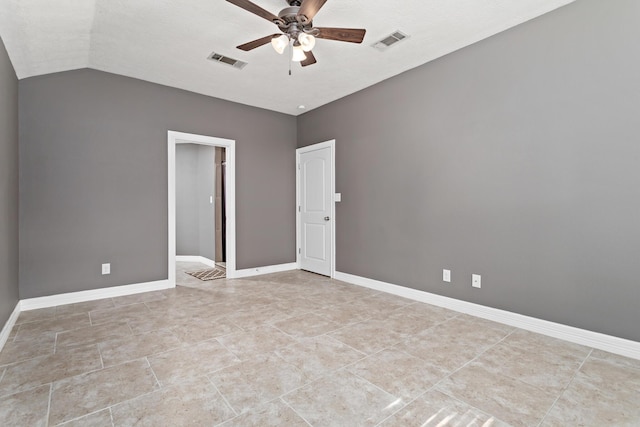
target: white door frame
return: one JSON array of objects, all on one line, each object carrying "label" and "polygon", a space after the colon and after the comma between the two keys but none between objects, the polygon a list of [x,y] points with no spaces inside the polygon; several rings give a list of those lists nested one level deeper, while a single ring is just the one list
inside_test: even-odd
[{"label": "white door frame", "polygon": [[330,261],[331,265],[330,274],[331,279],[335,277],[336,265],[335,261],[336,253],[336,241],[335,236],[336,232],[335,201],[335,139],[296,149],[296,241],[296,260],[297,268],[300,269],[301,235],[300,231],[301,227],[301,215],[300,208],[301,204],[300,195],[301,181],[300,158],[301,154],[319,149],[330,148],[331,155],[330,168],[331,216],[330,229],[332,243],[330,248],[331,252]]},{"label": "white door frame", "polygon": [[175,287],[176,283],[176,188],[175,184],[176,176],[176,145],[188,143],[220,147],[224,147],[226,151],[225,156],[226,166],[225,183],[226,237],[226,272],[228,278],[234,278],[236,274],[236,242],[235,201],[235,140],[172,131],[168,131],[168,280],[170,286]]}]

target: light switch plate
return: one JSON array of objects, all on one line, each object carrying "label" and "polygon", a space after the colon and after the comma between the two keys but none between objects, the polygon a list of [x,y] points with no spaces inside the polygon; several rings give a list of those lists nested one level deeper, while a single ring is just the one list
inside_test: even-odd
[{"label": "light switch plate", "polygon": [[341,202],[341,193],[335,193],[335,197],[334,198],[335,202]]},{"label": "light switch plate", "polygon": [[447,269],[443,269],[443,275],[442,280],[445,282],[451,282],[451,271]]},{"label": "light switch plate", "polygon": [[110,274],[110,263],[106,263],[102,264],[102,275],[106,275]]}]

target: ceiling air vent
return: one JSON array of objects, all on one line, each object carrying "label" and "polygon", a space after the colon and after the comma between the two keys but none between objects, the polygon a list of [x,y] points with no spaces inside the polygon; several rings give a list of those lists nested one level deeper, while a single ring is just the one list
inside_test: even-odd
[{"label": "ceiling air vent", "polygon": [[405,34],[400,31],[396,31],[372,45],[375,48],[379,50],[385,50],[395,44],[409,37],[409,36]]},{"label": "ceiling air vent", "polygon": [[247,63],[236,59],[225,56],[215,52],[212,52],[208,57],[208,59],[213,61],[226,64],[231,66],[237,69],[241,69],[245,67]]}]

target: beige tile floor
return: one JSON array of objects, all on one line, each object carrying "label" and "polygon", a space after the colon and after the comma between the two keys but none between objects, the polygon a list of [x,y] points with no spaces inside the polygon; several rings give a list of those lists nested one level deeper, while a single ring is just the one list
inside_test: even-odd
[{"label": "beige tile floor", "polygon": [[640,362],[431,306],[298,271],[234,280],[199,281],[183,273],[200,265],[184,264],[178,267],[179,286],[175,289],[23,312],[0,356],[0,426],[216,426],[583,426],[640,426]]}]

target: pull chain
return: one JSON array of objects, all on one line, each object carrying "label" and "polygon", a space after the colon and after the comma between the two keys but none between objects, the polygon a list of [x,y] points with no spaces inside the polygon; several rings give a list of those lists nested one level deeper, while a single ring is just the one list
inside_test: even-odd
[{"label": "pull chain", "polygon": [[293,46],[293,42],[290,42],[289,45],[290,49],[289,62],[289,76],[293,75],[292,74],[292,64]]}]

